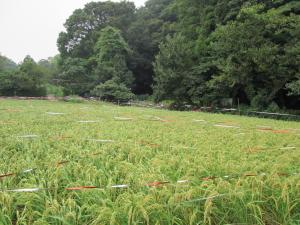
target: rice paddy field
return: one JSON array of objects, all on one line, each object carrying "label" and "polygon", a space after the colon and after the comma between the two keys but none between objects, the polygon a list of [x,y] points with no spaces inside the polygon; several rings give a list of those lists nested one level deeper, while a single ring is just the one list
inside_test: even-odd
[{"label": "rice paddy field", "polygon": [[300,223],[300,123],[217,114],[208,114],[197,112],[179,112],[145,108],[121,107],[104,103],[87,102],[81,103],[72,103],[56,101],[44,101],[0,100],[0,225],[33,224],[37,225],[52,224],[122,224],[168,224],[172,225],[201,224],[229,224],[242,225],[264,224],[269,225],[286,224],[295,225]]}]

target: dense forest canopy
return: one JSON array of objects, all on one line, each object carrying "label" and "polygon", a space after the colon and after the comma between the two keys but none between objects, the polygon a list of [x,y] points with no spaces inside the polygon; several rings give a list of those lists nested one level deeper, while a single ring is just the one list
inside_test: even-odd
[{"label": "dense forest canopy", "polygon": [[75,10],[64,24],[66,30],[60,33],[57,42],[60,55],[37,63],[28,57],[18,66],[4,57],[0,56],[0,77],[1,81],[0,94],[5,95],[35,95],[46,94],[48,90],[57,87],[66,94],[75,94],[83,96],[97,96],[110,101],[133,99],[135,95],[151,95],[155,101],[170,100],[177,104],[189,104],[199,106],[219,105],[225,99],[232,99],[234,105],[243,104],[259,109],[299,109],[300,105],[300,2],[296,0],[148,0],[145,6],[137,9],[133,3],[128,1],[117,2],[93,2],[86,4],[84,8]]}]

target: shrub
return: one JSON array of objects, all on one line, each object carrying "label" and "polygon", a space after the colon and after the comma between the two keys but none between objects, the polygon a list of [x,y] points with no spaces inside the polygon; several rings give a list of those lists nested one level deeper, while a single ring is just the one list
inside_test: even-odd
[{"label": "shrub", "polygon": [[110,101],[127,101],[131,100],[134,96],[131,92],[129,88],[127,88],[123,83],[119,84],[113,80],[109,80],[104,83],[97,86],[93,89],[91,93],[95,96],[100,97],[100,99]]},{"label": "shrub", "polygon": [[64,97],[64,101],[72,103],[82,103],[84,102],[84,98],[81,97],[76,95],[70,95],[72,96],[68,96]]},{"label": "shrub", "polygon": [[251,101],[251,107],[252,107],[257,110],[262,110],[267,108],[268,106],[268,102],[267,97],[263,94],[259,93],[261,94],[256,95]]},{"label": "shrub", "polygon": [[273,101],[274,102],[270,102],[272,103],[268,106],[267,111],[270,112],[279,112],[280,110],[279,106],[278,105],[278,104]]},{"label": "shrub", "polygon": [[46,87],[47,91],[47,95],[49,95],[57,97],[63,97],[64,95],[63,87],[59,86],[55,86],[55,85],[48,84]]}]

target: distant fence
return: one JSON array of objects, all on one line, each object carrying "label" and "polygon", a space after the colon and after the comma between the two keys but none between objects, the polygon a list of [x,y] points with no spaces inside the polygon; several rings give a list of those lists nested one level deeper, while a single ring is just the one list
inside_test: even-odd
[{"label": "distant fence", "polygon": [[[284,113],[275,113],[267,112],[251,111],[241,110],[234,108],[226,108],[208,107],[192,108],[194,107],[190,105],[186,105],[182,110],[187,111],[195,111],[213,113],[231,114],[234,115],[249,116],[274,119],[283,120],[300,121],[300,115],[296,115]],[[142,102],[131,101],[133,102],[113,102],[116,104],[122,106],[132,106],[149,108],[164,109],[171,109],[166,106],[162,104],[157,104],[150,102],[146,102],[140,101]],[[29,100],[64,100],[69,97],[54,97],[50,96],[42,97],[20,97],[16,96],[14,97],[0,97],[0,100],[3,99]],[[83,98],[81,99],[97,101],[99,99],[95,98]]]},{"label": "distant fence", "polygon": [[[217,113],[228,114],[245,116],[249,116],[263,118],[268,118],[272,119],[285,120],[300,121],[300,115],[296,115],[284,113],[275,113],[267,112],[251,111],[241,110],[234,108],[226,108],[210,107],[206,107],[194,108],[194,107],[190,105],[186,105],[186,106],[180,109],[183,111],[195,111],[211,113]],[[121,102],[117,103],[116,104],[124,106],[130,106],[145,107],[149,108],[166,109],[171,109],[166,106],[162,104],[157,104],[146,102],[124,102],[120,103]]]},{"label": "distant fence", "polygon": [[0,100],[3,99],[7,99],[22,100],[61,100],[64,98],[62,97],[54,97],[50,96],[36,97],[31,97],[15,96],[0,96]]},{"label": "distant fence", "polygon": [[264,118],[276,119],[281,120],[285,120],[300,121],[300,115],[296,115],[284,113],[277,113],[265,112],[253,111],[241,110],[233,108],[231,109],[217,108],[205,107],[201,107],[199,111],[209,112],[214,113],[220,113],[237,115],[246,116],[250,116]]}]

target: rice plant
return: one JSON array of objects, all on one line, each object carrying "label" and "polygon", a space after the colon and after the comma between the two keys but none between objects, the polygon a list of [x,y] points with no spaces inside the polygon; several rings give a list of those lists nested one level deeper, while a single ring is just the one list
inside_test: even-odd
[{"label": "rice plant", "polygon": [[53,101],[36,101],[0,100],[0,107],[0,224],[123,224],[183,224],[268,224],[300,224],[300,127],[298,122],[281,121],[225,115],[194,112],[179,112],[145,108],[121,107],[105,103],[86,102],[80,103]]}]

